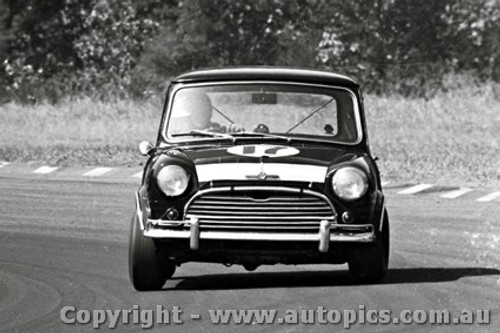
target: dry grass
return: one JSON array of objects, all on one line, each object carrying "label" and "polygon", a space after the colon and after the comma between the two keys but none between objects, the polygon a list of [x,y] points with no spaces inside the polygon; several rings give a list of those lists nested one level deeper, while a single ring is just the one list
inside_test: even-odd
[{"label": "dry grass", "polygon": [[28,162],[33,161],[42,161],[57,165],[69,165],[73,164],[86,165],[98,164],[107,165],[134,165],[144,160],[137,152],[137,144],[143,140],[155,141],[162,108],[161,104],[121,101],[114,103],[104,103],[87,100],[79,100],[55,105],[44,104],[33,106],[23,106],[15,104],[4,105],[0,107],[0,122],[2,126],[0,137],[0,160]]},{"label": "dry grass", "polygon": [[365,101],[367,118],[373,154],[379,156],[383,179],[390,180],[416,182],[424,181],[442,184],[484,185],[499,186],[500,168],[500,100],[495,95],[491,85],[474,88],[463,88],[436,95],[431,100],[417,99],[406,99],[399,97],[380,97],[368,96]]},{"label": "dry grass", "polygon": [[[413,183],[423,181],[444,184],[483,185],[500,186],[499,174],[500,164],[500,100],[495,97],[491,85],[476,88],[457,88],[447,93],[438,94],[429,100],[391,97],[366,96],[365,103],[372,152],[381,158],[379,163],[384,180]],[[38,105],[30,107],[13,104],[0,106],[0,160],[24,162],[38,161],[56,165],[137,165],[145,160],[137,152],[137,143],[143,140],[155,141],[163,103],[123,101],[112,103],[102,103],[89,100],[79,100],[56,105]]]}]

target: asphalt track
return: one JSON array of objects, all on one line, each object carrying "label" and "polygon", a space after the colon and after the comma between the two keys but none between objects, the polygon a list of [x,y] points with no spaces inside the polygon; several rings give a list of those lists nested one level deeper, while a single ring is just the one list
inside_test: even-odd
[{"label": "asphalt track", "polygon": [[[227,267],[213,264],[184,264],[159,292],[136,292],[129,283],[127,261],[128,232],[134,201],[133,194],[140,180],[125,182],[63,179],[59,180],[23,177],[0,176],[0,331],[21,332],[78,332],[95,331],[90,324],[63,324],[59,312],[67,305],[77,309],[96,310],[156,309],[159,304],[166,310],[176,306],[182,310],[182,324],[155,324],[152,330],[165,332],[232,331],[313,331],[338,332],[343,330],[342,324],[280,324],[216,325],[211,323],[208,311],[212,309],[274,309],[284,314],[286,310],[316,310],[321,306],[327,310],[361,309],[372,310],[390,310],[397,315],[404,310],[419,310],[446,309],[451,311],[485,309],[490,310],[490,325],[372,324],[354,324],[350,332],[500,332],[500,206],[498,202],[480,203],[465,199],[448,200],[423,193],[416,195],[397,195],[397,189],[386,190],[387,204],[391,220],[392,236],[390,270],[383,283],[376,285],[353,285],[344,266],[264,266],[253,272],[247,272],[240,266]],[[117,323],[120,331],[141,331],[141,325]],[[200,315],[199,319],[191,319],[191,315]]]}]

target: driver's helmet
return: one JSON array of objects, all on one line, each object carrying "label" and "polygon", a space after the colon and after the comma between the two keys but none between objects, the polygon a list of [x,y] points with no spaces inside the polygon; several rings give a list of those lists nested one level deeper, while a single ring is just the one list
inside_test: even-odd
[{"label": "driver's helmet", "polygon": [[184,89],[177,92],[171,112],[170,129],[170,133],[182,132],[192,130],[204,130],[210,127],[210,120],[212,116],[212,105],[210,99],[206,94],[199,92],[193,93],[192,90]]}]

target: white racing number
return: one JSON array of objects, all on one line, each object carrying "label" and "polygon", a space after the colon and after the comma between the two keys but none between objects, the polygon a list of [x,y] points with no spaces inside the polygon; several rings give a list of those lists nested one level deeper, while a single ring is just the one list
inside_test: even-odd
[{"label": "white racing number", "polygon": [[276,145],[240,145],[228,149],[227,152],[234,155],[259,158],[262,157],[267,157],[271,158],[276,157],[280,157],[293,156],[299,154],[300,151],[298,149],[291,147]]}]

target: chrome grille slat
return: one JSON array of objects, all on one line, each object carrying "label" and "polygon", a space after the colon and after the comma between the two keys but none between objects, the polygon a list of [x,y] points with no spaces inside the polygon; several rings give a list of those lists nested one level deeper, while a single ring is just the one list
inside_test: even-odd
[{"label": "chrome grille slat", "polygon": [[[262,210],[255,211],[257,210],[250,211],[242,210],[244,211],[236,210],[223,210],[216,212],[211,211],[207,210],[192,209],[189,214],[193,214],[197,215],[199,214],[206,215],[211,214],[215,216],[230,216],[234,215],[249,216],[254,216],[257,214],[260,216],[277,216],[281,215],[290,216],[310,216],[312,212],[306,211],[287,211],[289,212],[281,211],[270,211]],[[327,216],[332,215],[327,211],[323,210],[323,211],[314,212],[314,216]]]},{"label": "chrome grille slat", "polygon": [[[207,200],[198,200],[191,206],[206,205],[210,206],[215,205],[228,205],[235,206],[240,205],[243,203],[248,206],[262,206],[263,202],[253,201],[254,202],[242,201],[233,201],[225,200],[227,201],[219,200],[221,201]],[[324,206],[325,207],[330,208],[328,205],[322,202],[296,202],[290,201],[288,202],[284,201],[280,202],[276,201],[277,202],[264,202],[267,204],[271,204],[274,206],[292,207],[297,206],[316,207],[316,206],[320,207]]]},{"label": "chrome grille slat", "polygon": [[274,206],[274,207],[254,206],[247,207],[243,206],[227,207],[222,207],[214,205],[205,205],[195,204],[190,207],[191,210],[196,209],[210,209],[214,208],[227,210],[240,211],[245,211],[249,210],[254,211],[261,211],[259,210],[265,211],[271,209],[275,211],[289,211],[291,208],[295,211],[304,211],[308,212],[311,211],[326,210],[331,212],[331,209],[327,206],[303,207],[293,207],[295,206],[283,207],[279,206],[279,207]]},{"label": "chrome grille slat", "polygon": [[[237,215],[233,216],[229,215],[222,215],[218,216],[214,215],[189,214],[188,214],[187,219],[191,217],[195,217],[201,220],[210,219],[215,219],[217,218],[221,220],[229,220],[233,219],[236,220],[240,219],[245,220],[271,220],[269,219],[276,220],[281,220],[290,221],[290,223],[294,223],[294,221],[309,220],[313,220],[312,216],[297,216],[293,217],[293,219],[289,216],[274,216],[270,217],[262,216],[245,216]],[[333,216],[329,215],[330,216],[318,216],[318,218],[330,218]]]},{"label": "chrome grille slat", "polygon": [[[274,196],[267,198],[263,199],[253,198],[249,196],[232,196],[228,197],[212,196],[214,195],[210,196],[207,195],[199,199],[206,200],[229,201],[243,201],[247,202],[252,200],[256,202],[265,202],[288,201],[295,201],[299,198],[297,197],[278,197]],[[315,198],[300,197],[300,198],[302,202],[312,201],[316,201],[319,199]]]},{"label": "chrome grille slat", "polygon": [[308,190],[301,190],[294,188],[286,188],[260,187],[246,188],[236,188],[210,189],[202,192],[185,206],[185,220],[194,217],[199,220],[200,230],[241,230],[256,231],[260,230],[264,232],[273,231],[304,232],[319,232],[319,221],[326,219],[331,221],[335,220],[335,212],[332,205],[324,195]]}]

